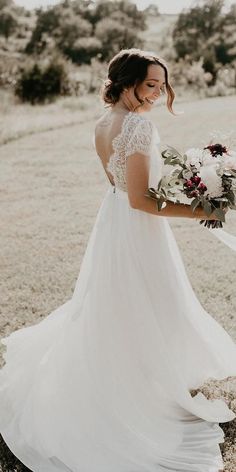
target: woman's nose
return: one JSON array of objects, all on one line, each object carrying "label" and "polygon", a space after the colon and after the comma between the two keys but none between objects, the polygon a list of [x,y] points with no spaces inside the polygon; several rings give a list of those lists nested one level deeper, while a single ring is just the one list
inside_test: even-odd
[{"label": "woman's nose", "polygon": [[156,99],[157,98],[161,95],[161,89],[159,86],[155,91],[154,95]]}]

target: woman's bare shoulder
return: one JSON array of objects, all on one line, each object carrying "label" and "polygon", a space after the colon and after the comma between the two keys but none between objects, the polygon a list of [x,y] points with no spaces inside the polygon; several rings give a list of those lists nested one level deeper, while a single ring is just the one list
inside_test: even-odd
[{"label": "woman's bare shoulder", "polygon": [[95,126],[95,133],[99,132],[100,130],[108,125],[110,121],[110,115],[109,111],[105,111],[107,112],[103,113],[101,117],[96,121]]}]

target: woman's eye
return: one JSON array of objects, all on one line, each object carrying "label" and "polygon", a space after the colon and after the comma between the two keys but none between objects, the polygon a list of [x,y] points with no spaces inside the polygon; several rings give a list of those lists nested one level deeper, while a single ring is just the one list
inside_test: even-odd
[{"label": "woman's eye", "polygon": [[151,84],[146,84],[149,85],[147,86],[152,88],[156,86]]}]

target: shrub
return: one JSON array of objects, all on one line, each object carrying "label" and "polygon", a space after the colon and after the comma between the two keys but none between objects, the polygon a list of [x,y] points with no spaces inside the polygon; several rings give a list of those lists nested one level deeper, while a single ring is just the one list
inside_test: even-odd
[{"label": "shrub", "polygon": [[15,92],[18,97],[23,101],[28,101],[32,104],[38,103],[42,103],[55,97],[61,94],[66,94],[68,89],[68,79],[66,67],[63,61],[52,59],[50,63],[46,67],[37,63],[35,63],[28,67],[22,70],[21,74],[16,83]]},{"label": "shrub", "polygon": [[4,36],[7,41],[9,37],[9,36],[13,34],[14,30],[15,31],[18,24],[17,19],[17,17],[15,13],[9,9],[4,9],[0,11],[0,35]]},{"label": "shrub", "polygon": [[88,42],[92,33],[92,25],[86,20],[79,16],[75,17],[71,16],[67,18],[64,18],[62,23],[60,27],[57,32],[58,36],[56,42],[59,49],[63,53],[68,57],[74,60],[75,43],[80,38],[88,38],[86,39]]},{"label": "shrub", "polygon": [[227,66],[229,67],[225,67],[218,70],[217,73],[215,84],[206,91],[206,96],[212,97],[219,96],[226,96],[235,94],[235,68],[229,65]]},{"label": "shrub", "polygon": [[91,63],[91,59],[98,56],[100,52],[102,45],[101,41],[98,39],[94,37],[89,37],[91,38],[79,38],[74,44],[73,48],[71,48],[70,55],[72,61],[78,64],[89,64]]}]

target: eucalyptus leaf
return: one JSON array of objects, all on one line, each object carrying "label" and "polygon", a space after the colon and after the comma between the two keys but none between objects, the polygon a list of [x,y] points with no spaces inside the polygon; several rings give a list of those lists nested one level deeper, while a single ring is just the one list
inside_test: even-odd
[{"label": "eucalyptus leaf", "polygon": [[163,199],[159,199],[158,201],[157,199],[157,204],[158,210],[159,212],[162,208],[164,201]]},{"label": "eucalyptus leaf", "polygon": [[173,159],[167,163],[172,166],[175,166],[182,163],[178,160],[180,159],[175,158]]},{"label": "eucalyptus leaf", "polygon": [[182,155],[179,153],[177,149],[173,147],[168,145],[168,149],[172,151],[172,153],[173,153],[178,156],[181,157],[182,160]]},{"label": "eucalyptus leaf", "polygon": [[235,171],[231,169],[230,172],[232,176],[236,177],[236,171]]},{"label": "eucalyptus leaf", "polygon": [[173,158],[172,156],[167,156],[165,159],[164,164],[166,165],[170,165],[170,162],[172,162]]},{"label": "eucalyptus leaf", "polygon": [[200,201],[198,197],[194,198],[191,202],[191,208],[193,212],[195,211],[197,207],[200,203]]},{"label": "eucalyptus leaf", "polygon": [[192,171],[188,170],[183,170],[183,171],[182,173],[184,178],[186,179],[190,179],[193,175]]},{"label": "eucalyptus leaf", "polygon": [[172,153],[171,155],[168,149],[167,149],[163,151],[162,152],[161,154],[164,159],[166,159],[168,157],[172,157]]},{"label": "eucalyptus leaf", "polygon": [[203,204],[203,207],[204,211],[208,217],[212,214],[213,210],[211,205],[209,201],[205,200]]},{"label": "eucalyptus leaf", "polygon": [[219,208],[216,208],[214,211],[214,212],[216,216],[220,221],[225,222],[225,214],[223,210]]}]

